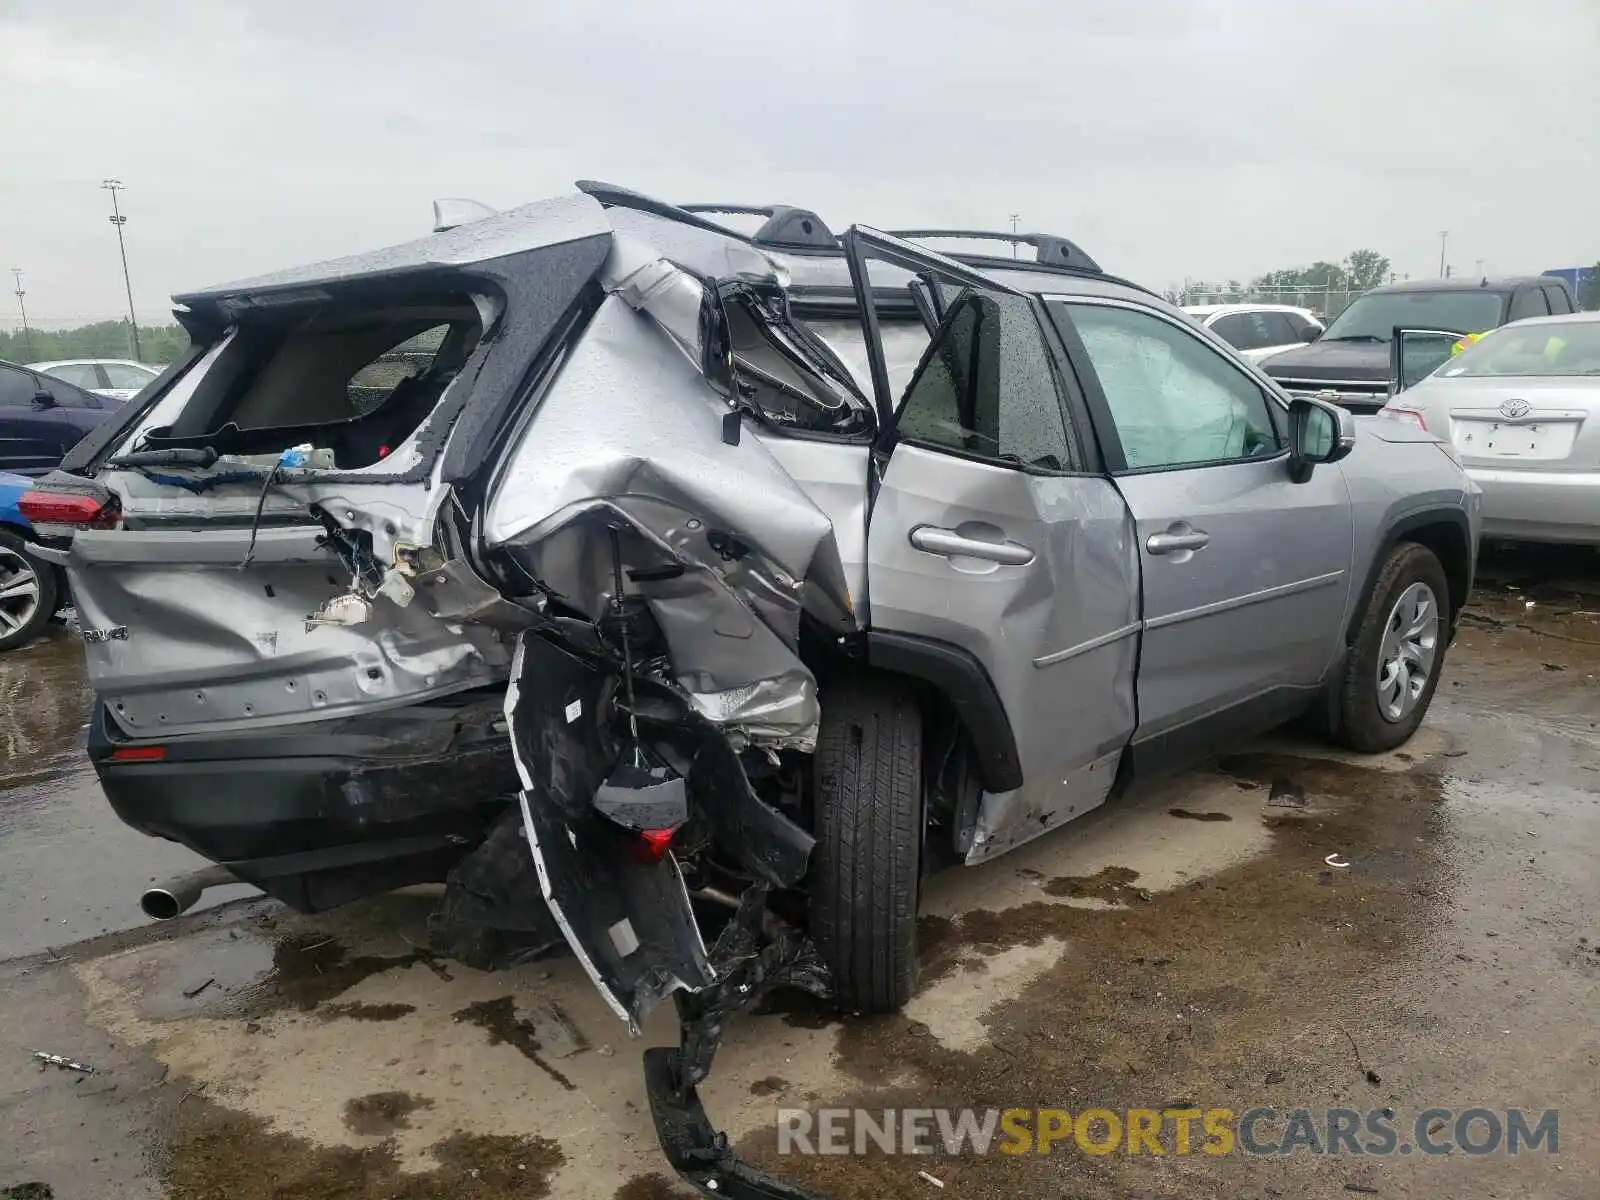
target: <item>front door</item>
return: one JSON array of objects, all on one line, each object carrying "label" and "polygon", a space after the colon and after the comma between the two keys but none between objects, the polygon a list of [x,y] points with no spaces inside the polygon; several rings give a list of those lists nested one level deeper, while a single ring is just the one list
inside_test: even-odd
[{"label": "front door", "polygon": [[1302,482],[1290,478],[1287,411],[1260,382],[1174,316],[1128,302],[1079,298],[1046,303],[1083,380],[1116,484],[1135,517],[1142,570],[1143,632],[1138,681],[1139,728],[1136,743],[1154,762],[1187,760],[1227,738],[1270,727],[1294,715],[1293,706],[1314,696],[1341,648],[1353,534],[1347,482],[1337,465],[1318,466]]},{"label": "front door", "polygon": [[[881,446],[886,451],[868,527],[868,602],[872,629],[931,639],[975,656],[994,685],[1009,721],[1021,769],[1021,785],[983,793],[966,858],[973,862],[1010,848],[1099,804],[1109,792],[1118,759],[1134,728],[1133,679],[1138,646],[1138,558],[1128,511],[1112,482],[1095,470],[1082,432],[1073,421],[1058,349],[1035,300],[995,285],[957,264],[878,233],[856,229],[847,235],[852,271],[861,280],[870,254],[957,286],[926,353],[897,405],[883,394],[885,377],[873,363],[881,409],[892,410]],[[882,356],[869,319],[869,354]]]}]

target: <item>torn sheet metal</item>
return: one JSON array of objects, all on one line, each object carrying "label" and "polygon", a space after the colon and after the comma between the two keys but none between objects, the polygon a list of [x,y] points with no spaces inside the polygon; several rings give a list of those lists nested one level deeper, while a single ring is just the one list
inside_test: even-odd
[{"label": "torn sheet metal", "polygon": [[[545,901],[579,959],[612,1009],[634,1029],[661,1000],[680,990],[699,991],[717,982],[674,854],[647,854],[638,833],[608,819],[595,807],[595,794],[625,752],[627,722],[619,709],[618,671],[599,644],[581,652],[576,644],[558,644],[549,630],[525,633],[520,640],[505,703],[514,754],[523,785],[521,811]],[[729,741],[666,685],[641,677],[636,712],[644,746],[686,776],[691,810],[680,840],[692,847],[715,846],[747,873],[775,886],[793,886],[806,870],[813,839],[756,796]]]},{"label": "torn sheet metal", "polygon": [[632,854],[629,835],[606,821],[593,806],[594,795],[622,750],[610,718],[614,680],[574,654],[534,634],[519,643],[505,702],[514,756],[524,787],[520,801],[525,830],[547,907],[601,996],[636,1037],[642,1020],[662,999],[682,988],[702,988],[715,981],[677,862],[671,854],[647,862]]},{"label": "torn sheet metal", "polygon": [[616,296],[607,299],[547,393],[526,433],[499,473],[484,523],[485,541],[506,551],[533,580],[594,620],[608,607],[610,587],[605,530],[619,518],[629,527],[624,560],[670,645],[673,669],[704,715],[753,740],[810,748],[819,714],[814,680],[797,655],[802,610],[845,630],[853,627],[852,602],[832,522],[758,439],[745,436],[732,446],[723,437],[724,406],[675,340]]},{"label": "torn sheet metal", "polygon": [[767,934],[766,889],[756,884],[744,892],[735,915],[722,930],[710,954],[720,982],[696,996],[681,992],[677,997],[681,1044],[676,1048],[651,1048],[644,1056],[646,1090],[660,1145],[671,1166],[703,1195],[749,1200],[821,1200],[815,1195],[747,1165],[734,1154],[726,1134],[717,1131],[706,1114],[697,1090],[708,1074],[730,1018],[752,1007],[775,986],[796,988],[825,999],[831,994],[832,983],[810,940],[784,924]]}]

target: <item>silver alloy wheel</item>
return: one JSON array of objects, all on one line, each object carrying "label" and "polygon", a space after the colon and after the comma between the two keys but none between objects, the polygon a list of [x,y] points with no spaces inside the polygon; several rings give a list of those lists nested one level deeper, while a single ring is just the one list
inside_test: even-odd
[{"label": "silver alloy wheel", "polygon": [[1399,723],[1409,715],[1418,703],[1432,673],[1439,638],[1440,612],[1436,597],[1429,585],[1419,581],[1406,588],[1398,598],[1386,622],[1378,656],[1377,689],[1380,713],[1391,723]]},{"label": "silver alloy wheel", "polygon": [[11,634],[22,628],[34,619],[40,603],[40,583],[34,565],[20,554],[6,546],[0,546],[0,636]]}]

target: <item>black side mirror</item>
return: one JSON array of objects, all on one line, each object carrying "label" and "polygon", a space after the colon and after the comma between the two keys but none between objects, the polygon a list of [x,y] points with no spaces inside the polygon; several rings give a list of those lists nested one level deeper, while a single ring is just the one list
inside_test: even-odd
[{"label": "black side mirror", "polygon": [[1315,464],[1338,462],[1353,450],[1356,439],[1354,415],[1349,411],[1337,405],[1310,398],[1296,397],[1290,402],[1290,477],[1292,482],[1303,483],[1310,480]]},{"label": "black side mirror", "polygon": [[58,403],[52,393],[41,387],[34,393],[33,402],[36,407],[46,409],[58,407]]},{"label": "black side mirror", "polygon": [[1322,334],[1325,330],[1313,325],[1307,327],[1301,331],[1301,340],[1308,344],[1316,341]]}]

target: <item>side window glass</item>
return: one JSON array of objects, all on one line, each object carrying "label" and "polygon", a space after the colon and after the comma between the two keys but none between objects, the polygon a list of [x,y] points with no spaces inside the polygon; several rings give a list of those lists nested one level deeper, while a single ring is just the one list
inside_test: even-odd
[{"label": "side window glass", "polygon": [[138,390],[147,385],[155,376],[130,366],[116,363],[105,363],[102,368],[111,388]]},{"label": "side window glass", "polygon": [[0,407],[18,408],[31,406],[36,388],[32,377],[29,373],[10,367],[0,367]]},{"label": "side window glass", "polygon": [[1248,314],[1233,314],[1219,318],[1211,327],[1212,331],[1236,348],[1246,350],[1255,348],[1254,329]]},{"label": "side window glass", "polygon": [[905,440],[1019,466],[1070,471],[1078,466],[1067,436],[1058,379],[1034,311],[1025,297],[968,290],[956,300],[926,353],[906,393],[897,422],[897,434]]},{"label": "side window glass", "polygon": [[1545,284],[1544,289],[1551,314],[1565,314],[1573,311],[1563,288]]},{"label": "side window glass", "polygon": [[1291,344],[1300,340],[1299,330],[1288,314],[1278,313],[1266,313],[1260,315],[1266,331],[1266,339],[1263,343],[1264,346],[1281,346]]},{"label": "side window glass", "polygon": [[97,369],[93,364],[69,364],[52,368],[44,373],[53,378],[60,379],[79,387],[90,390],[103,386]]},{"label": "side window glass", "polygon": [[1228,462],[1276,455],[1287,446],[1261,388],[1219,353],[1181,328],[1150,313],[1120,307],[1071,303],[1051,306],[1070,319],[1086,349],[1120,441],[1128,470],[1153,469]]},{"label": "side window glass", "polygon": [[1548,307],[1541,289],[1534,287],[1519,292],[1514,296],[1509,310],[1508,321],[1514,321],[1530,317],[1548,315]]},{"label": "side window glass", "polygon": [[349,412],[339,417],[364,416],[378,409],[405,383],[420,376],[432,366],[451,326],[442,324],[419,333],[386,351],[354,372],[346,384]]}]

